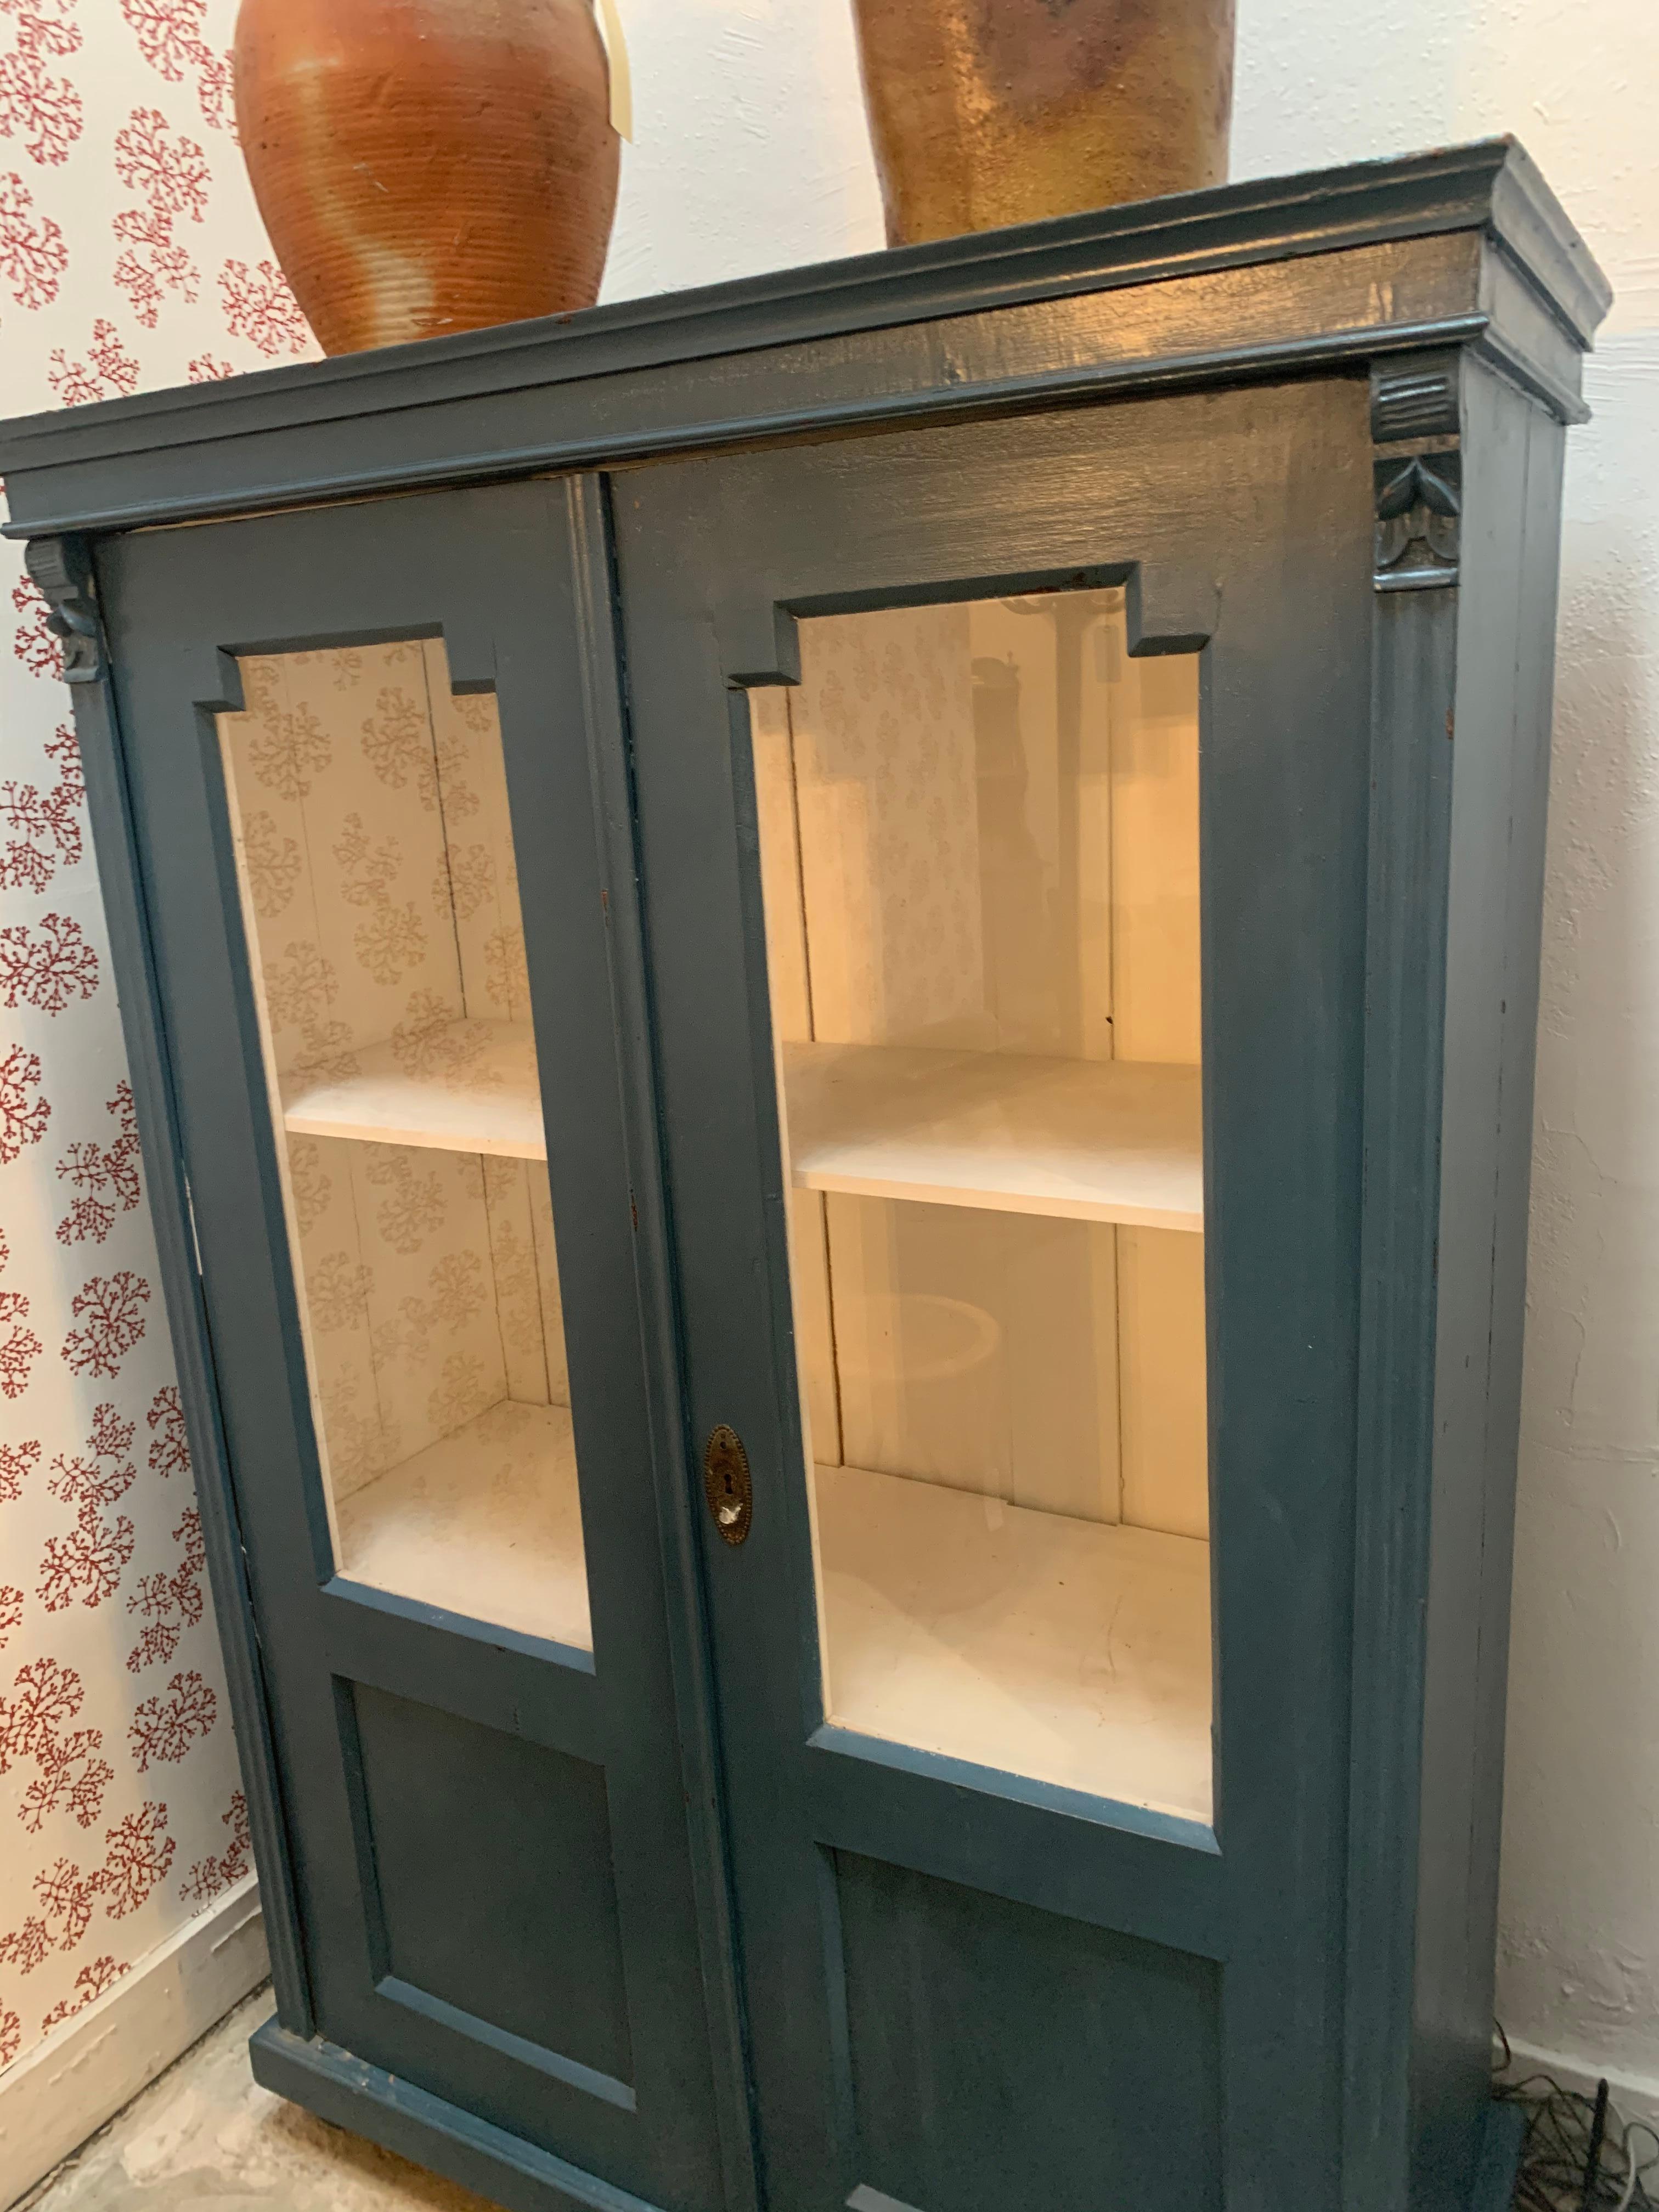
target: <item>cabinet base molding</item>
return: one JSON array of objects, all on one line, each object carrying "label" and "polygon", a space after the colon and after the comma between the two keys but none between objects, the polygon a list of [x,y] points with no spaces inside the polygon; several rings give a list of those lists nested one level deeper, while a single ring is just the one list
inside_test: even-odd
[{"label": "cabinet base molding", "polygon": [[[330,2121],[492,2199],[512,2212],[658,2212],[646,2201],[526,2142],[319,2038],[304,2039],[283,2028],[274,2016],[250,2040],[252,2071],[261,2085]],[[1518,2172],[1524,2135],[1524,2115],[1517,2105],[1492,2104],[1468,2212],[1509,2212]],[[862,2184],[847,2199],[850,2212],[915,2212],[913,2208]]]},{"label": "cabinet base molding", "polygon": [[274,2016],[250,2040],[253,2076],[264,2087],[329,2121],[483,2195],[511,2212],[658,2212],[647,2202],[319,2038],[305,2039],[285,2029]]},{"label": "cabinet base molding", "polygon": [[264,1980],[270,1971],[257,1878],[251,1874],[137,1963],[98,2001],[64,2024],[0,2077],[0,2204],[10,2205],[89,2138]]},{"label": "cabinet base molding", "polygon": [[1482,2148],[1471,2197],[1471,2212],[1507,2212],[1513,2201],[1525,2137],[1525,2118],[1520,2106],[1495,2100],[1488,2109]]}]

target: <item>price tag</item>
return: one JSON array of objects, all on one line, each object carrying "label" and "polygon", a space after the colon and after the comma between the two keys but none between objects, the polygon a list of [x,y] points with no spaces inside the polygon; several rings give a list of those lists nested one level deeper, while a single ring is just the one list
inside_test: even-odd
[{"label": "price tag", "polygon": [[606,51],[609,65],[611,109],[609,119],[620,137],[631,143],[633,136],[633,110],[630,70],[617,0],[596,0],[597,21]]}]

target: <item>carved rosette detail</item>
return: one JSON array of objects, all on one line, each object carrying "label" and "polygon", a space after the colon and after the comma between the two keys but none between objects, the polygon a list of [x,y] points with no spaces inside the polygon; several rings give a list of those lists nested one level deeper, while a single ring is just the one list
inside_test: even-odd
[{"label": "carved rosette detail", "polygon": [[48,603],[47,629],[63,646],[64,680],[73,684],[96,682],[104,672],[105,657],[101,628],[98,616],[89,556],[82,539],[65,537],[29,539],[24,552],[28,574]]}]

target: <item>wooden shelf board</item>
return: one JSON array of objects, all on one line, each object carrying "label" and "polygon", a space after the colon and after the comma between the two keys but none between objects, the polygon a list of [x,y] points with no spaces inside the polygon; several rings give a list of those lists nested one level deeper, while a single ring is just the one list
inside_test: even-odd
[{"label": "wooden shelf board", "polygon": [[284,1123],[290,1133],[544,1161],[546,1148],[532,1030],[529,1023],[457,1021],[421,1039],[421,1071],[410,1073],[388,1041],[356,1053],[357,1073],[341,1078],[284,1077],[282,1082]]},{"label": "wooden shelf board", "polygon": [[[783,1049],[793,1181],[806,1189],[1191,1231],[1203,1228],[1200,1071],[1191,1067],[903,1048],[788,1044]],[[528,1024],[457,1022],[428,1039],[423,1072],[410,1073],[386,1042],[362,1050],[351,1076],[283,1079],[284,1122],[290,1133],[543,1160],[547,1157],[532,1033]]]},{"label": "wooden shelf board", "polygon": [[908,1048],[792,1043],[782,1048],[793,1181],[806,1189],[1189,1231],[1203,1230],[1200,1073],[1197,1067]]},{"label": "wooden shelf board", "polygon": [[860,1468],[822,1466],[817,1469],[817,1523],[825,1598],[830,1719],[864,1734],[1208,1824],[1212,1815],[1210,1547],[1204,1540],[1035,1511],[973,1493]]},{"label": "wooden shelf board", "polygon": [[341,1571],[356,1581],[505,1627],[591,1650],[592,1635],[571,1418],[565,1407],[502,1401],[461,1428],[337,1502]]}]

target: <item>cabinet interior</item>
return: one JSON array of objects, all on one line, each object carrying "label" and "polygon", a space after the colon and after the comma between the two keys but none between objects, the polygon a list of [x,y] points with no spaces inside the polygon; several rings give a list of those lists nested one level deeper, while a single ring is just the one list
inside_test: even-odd
[{"label": "cabinet interior", "polygon": [[[1205,1374],[1196,662],[1127,654],[1121,593],[1098,591],[885,611],[803,622],[801,684],[751,695],[754,770],[829,1714],[850,1729],[1197,1819],[1210,1817],[1212,1679]],[[453,695],[436,641],[246,659],[246,713],[220,718],[222,757],[337,1564],[350,1578],[566,1644],[591,1645],[554,1228],[500,733],[492,697]]]},{"label": "cabinet interior", "polygon": [[847,1729],[1199,1820],[1210,1818],[1212,1680],[1204,1291],[1196,659],[1129,657],[1121,592],[1082,591],[804,620],[800,684],[750,694],[753,763],[789,1211],[796,1339],[809,1447],[827,1711]]},{"label": "cabinet interior", "polygon": [[220,717],[221,744],[252,982],[264,1043],[313,1413],[338,1568],[348,1577],[508,1627],[591,1648],[557,1261],[502,750],[494,697],[452,694],[442,644],[430,641],[254,658],[240,662],[246,712]]}]

